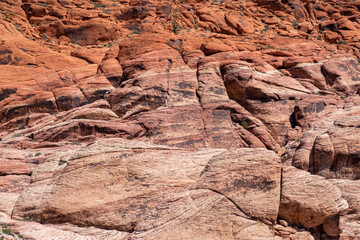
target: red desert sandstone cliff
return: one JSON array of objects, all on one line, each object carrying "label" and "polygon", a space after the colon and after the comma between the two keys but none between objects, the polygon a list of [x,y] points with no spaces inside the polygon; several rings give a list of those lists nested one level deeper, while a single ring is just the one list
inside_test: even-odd
[{"label": "red desert sandstone cliff", "polygon": [[0,239],[69,239],[170,240],[174,239],[303,240],[360,240],[360,0],[88,0],[0,0]]}]

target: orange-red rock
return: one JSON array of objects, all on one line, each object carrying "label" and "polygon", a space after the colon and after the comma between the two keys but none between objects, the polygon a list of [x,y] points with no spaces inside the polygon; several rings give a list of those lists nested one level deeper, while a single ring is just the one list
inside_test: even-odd
[{"label": "orange-red rock", "polygon": [[[5,223],[15,232],[29,239],[185,239],[355,239],[360,238],[355,182],[359,177],[359,149],[360,59],[359,30],[360,2],[340,0],[306,1],[295,0],[213,1],[139,1],[29,0],[25,1],[3,0],[0,6],[0,223]],[[333,180],[350,206],[349,212],[343,212],[338,190],[321,177],[308,174],[304,171]],[[282,190],[280,183],[280,164],[276,155],[282,155],[283,165],[294,166],[305,171],[284,167]],[[21,217],[38,222],[22,222]],[[0,231],[0,238],[10,236]],[[320,203],[317,208],[311,198]]]}]

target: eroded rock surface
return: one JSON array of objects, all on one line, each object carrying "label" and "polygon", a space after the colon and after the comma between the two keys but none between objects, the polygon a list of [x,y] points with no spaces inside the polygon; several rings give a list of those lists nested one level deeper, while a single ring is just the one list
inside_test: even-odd
[{"label": "eroded rock surface", "polygon": [[0,3],[0,228],[5,229],[0,237],[37,239],[117,239],[360,239],[359,209],[357,205],[360,141],[360,104],[359,31],[360,2],[339,0],[307,1],[292,0],[214,1],[159,1],[99,0],[95,1],[5,0]]},{"label": "eroded rock surface", "polygon": [[301,225],[307,228],[315,227],[321,225],[325,219],[339,214],[348,208],[348,204],[346,200],[341,197],[341,191],[322,177],[313,175],[305,171],[297,169],[294,167],[284,167],[282,173],[282,185],[281,200],[279,212],[279,217],[284,219],[289,222],[296,225]]},{"label": "eroded rock surface", "polygon": [[[40,164],[29,188],[23,191],[17,202],[12,215],[16,219],[30,219],[45,223],[68,223],[83,227],[95,227],[123,232],[128,232],[126,239],[182,239],[186,238],[207,239],[225,239],[233,237],[237,239],[268,239],[274,237],[271,227],[256,219],[276,221],[280,194],[280,159],[276,154],[268,150],[244,149],[229,151],[224,149],[202,150],[197,152],[134,141],[110,139],[95,143],[76,152],[61,166],[56,162],[50,166],[48,163]],[[220,163],[218,174],[210,178],[213,184],[222,184],[223,180],[222,176],[226,175],[236,166],[252,177],[244,187],[253,193],[246,196],[240,196],[244,190],[240,188],[241,174],[228,182],[236,189],[224,191],[206,183],[212,168],[218,168]],[[253,166],[267,165],[266,171],[258,171],[251,173],[245,170],[252,166],[251,160],[259,162]],[[258,179],[258,183],[251,185],[252,179]],[[46,178],[49,171],[53,173],[51,178]],[[235,158],[238,165],[232,166]],[[238,197],[232,193],[238,193]]]}]

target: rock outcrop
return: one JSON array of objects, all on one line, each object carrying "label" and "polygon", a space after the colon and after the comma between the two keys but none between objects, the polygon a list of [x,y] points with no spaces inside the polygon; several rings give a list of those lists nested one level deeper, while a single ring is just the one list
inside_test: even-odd
[{"label": "rock outcrop", "polygon": [[[12,217],[16,219],[30,219],[46,224],[68,223],[83,227],[95,227],[123,232],[125,239],[182,239],[186,238],[207,239],[227,239],[233,237],[239,239],[267,239],[275,237],[270,227],[262,222],[276,222],[280,196],[281,163],[279,157],[272,151],[255,149],[242,149],[231,151],[220,149],[191,151],[130,140],[109,139],[100,141],[76,151],[64,162],[53,161],[39,165],[29,188],[23,191],[15,205]],[[234,175],[226,181],[222,178],[235,170],[240,168],[243,174]],[[262,170],[258,168],[263,165],[267,166]],[[231,189],[221,188],[223,184]]]},{"label": "rock outcrop", "polygon": [[206,1],[62,0],[3,0],[0,5],[0,214],[1,238],[20,239],[130,239],[354,239],[360,238],[359,208],[360,148],[360,33],[360,2],[343,0],[303,1],[298,0]]},{"label": "rock outcrop", "polygon": [[292,224],[299,225],[309,228],[315,227],[320,225],[328,218],[338,215],[348,208],[348,204],[346,200],[341,198],[341,191],[322,177],[313,175],[307,172],[295,168],[291,166],[283,168],[282,175],[282,185],[281,200],[279,212],[279,217],[284,219]]}]

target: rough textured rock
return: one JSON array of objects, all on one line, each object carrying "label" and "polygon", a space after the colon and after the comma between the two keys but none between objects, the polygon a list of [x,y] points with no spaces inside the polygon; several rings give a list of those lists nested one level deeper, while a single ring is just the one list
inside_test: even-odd
[{"label": "rough textured rock", "polygon": [[198,183],[198,187],[212,190],[220,193],[224,195],[237,205],[242,211],[248,215],[258,218],[264,221],[270,221],[275,222],[277,218],[278,212],[280,189],[280,166],[277,162],[279,157],[275,154],[269,154],[268,151],[260,149],[257,151],[250,149],[242,149],[240,150],[227,152],[212,158],[201,173],[200,179]]},{"label": "rough textured rock", "polygon": [[326,133],[317,137],[314,143],[314,169],[315,173],[322,175],[328,178],[342,178],[359,179],[359,166],[360,134],[359,128],[360,120],[359,116],[352,116],[350,117],[341,118],[334,122],[334,127],[329,129]]},{"label": "rough textured rock", "polygon": [[293,167],[284,167],[282,173],[282,188],[279,212],[279,217],[284,219],[293,224],[301,225],[307,228],[315,227],[321,225],[325,219],[339,214],[348,208],[348,204],[346,200],[341,197],[341,191],[322,177],[313,175],[302,170],[299,170]]},{"label": "rough textured rock", "polygon": [[[252,149],[243,149],[232,151],[217,149],[194,152],[141,142],[110,139],[109,140],[97,142],[76,152],[61,166],[56,162],[50,166],[45,163],[40,165],[30,187],[23,191],[16,204],[12,216],[17,219],[30,219],[46,223],[69,223],[84,227],[92,226],[132,233],[131,236],[137,239],[181,239],[192,237],[199,239],[222,239],[232,237],[239,239],[268,239],[274,236],[268,225],[254,219],[276,220],[280,193],[280,160],[276,154],[268,150]],[[222,192],[222,189],[217,190],[208,183],[209,174],[216,174],[210,181],[216,185],[222,184],[222,177],[232,171],[234,167],[240,168],[250,177],[242,190],[241,175],[230,180],[235,189]],[[53,173],[51,179],[41,176],[51,169]],[[263,163],[267,165],[266,171],[256,171]],[[240,196],[246,189],[253,194]],[[258,184],[251,185],[252,179],[257,179]],[[239,160],[237,165],[231,166],[235,159]],[[254,168],[253,173],[244,170]],[[218,212],[222,213],[219,219]],[[213,169],[219,169],[213,173]]]},{"label": "rough textured rock", "polygon": [[[116,239],[352,239],[359,238],[359,211],[356,205],[356,182],[359,178],[360,34],[360,2],[340,0],[305,1],[295,0],[212,1],[62,0],[3,0],[0,5],[0,164],[0,223],[6,223],[12,231],[29,239]],[[351,208],[346,215],[338,215],[340,206],[336,207],[337,189],[334,194],[325,190],[326,201],[315,194],[301,200],[301,207],[285,215],[299,226],[286,223],[278,216],[280,193],[280,165],[276,154],[282,157],[282,166],[292,166],[335,181]],[[301,192],[306,188],[302,182],[313,178],[319,189],[334,190],[324,179],[301,172],[295,180],[285,174]],[[310,197],[319,198],[321,208],[317,209]],[[297,213],[305,219],[294,222]],[[316,219],[306,221],[307,217],[315,215]],[[315,192],[310,183],[308,193]],[[297,192],[290,192],[292,197],[298,197]]]},{"label": "rough textured rock", "polygon": [[[337,221],[337,225],[335,229],[337,228],[341,230],[340,237],[342,239],[350,238],[355,238],[355,239],[360,237],[360,223],[359,219],[360,205],[360,198],[359,194],[360,182],[359,180],[350,180],[330,179],[329,181],[336,186],[341,190],[342,196],[349,204],[349,214],[345,216],[341,216]],[[325,224],[324,228],[329,231],[333,231],[334,227],[330,225],[328,228]]]},{"label": "rough textured rock", "polygon": [[293,165],[300,168],[328,178],[352,179],[354,180],[359,179],[359,157],[358,155],[360,150],[359,139],[360,139],[359,130],[360,116],[358,107],[351,107],[344,110],[339,110],[332,112],[326,114],[326,118],[316,124],[314,129],[305,134],[294,152],[287,156],[284,156],[283,161],[291,160],[292,164]]}]

